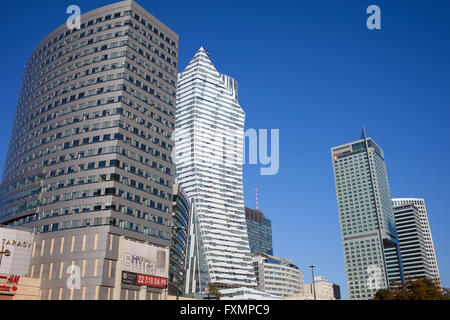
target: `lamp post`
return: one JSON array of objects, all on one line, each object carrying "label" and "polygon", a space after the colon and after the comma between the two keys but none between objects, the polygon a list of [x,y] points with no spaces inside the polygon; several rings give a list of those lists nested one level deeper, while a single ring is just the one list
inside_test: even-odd
[{"label": "lamp post", "polygon": [[313,265],[309,265],[311,266],[307,266],[311,268],[312,274],[312,283],[314,295],[314,300],[316,300],[316,292],[315,285],[314,272],[314,268],[317,266]]}]

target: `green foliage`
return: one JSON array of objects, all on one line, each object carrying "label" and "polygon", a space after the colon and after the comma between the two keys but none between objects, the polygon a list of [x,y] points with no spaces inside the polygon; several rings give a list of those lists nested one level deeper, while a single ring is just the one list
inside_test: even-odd
[{"label": "green foliage", "polygon": [[220,300],[221,296],[221,294],[219,290],[218,290],[216,285],[211,283],[209,285],[208,291],[208,295],[212,295],[216,297],[217,300]]},{"label": "green foliage", "polygon": [[450,300],[449,291],[447,288],[442,290],[435,280],[427,278],[422,278],[420,279],[411,279],[407,280],[404,284],[393,283],[392,288],[379,290],[375,295],[374,300]]}]

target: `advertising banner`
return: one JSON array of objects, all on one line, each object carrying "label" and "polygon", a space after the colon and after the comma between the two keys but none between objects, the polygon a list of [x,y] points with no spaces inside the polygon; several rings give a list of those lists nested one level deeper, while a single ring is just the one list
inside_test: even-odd
[{"label": "advertising banner", "polygon": [[29,267],[32,250],[33,238],[33,233],[31,232],[8,228],[0,227],[0,274],[11,274],[19,276],[27,276],[28,274]]},{"label": "advertising banner", "polygon": [[169,249],[157,247],[152,245],[128,240],[124,240],[123,247],[123,267],[122,282],[129,284],[163,288],[167,287],[167,281],[169,270]]}]

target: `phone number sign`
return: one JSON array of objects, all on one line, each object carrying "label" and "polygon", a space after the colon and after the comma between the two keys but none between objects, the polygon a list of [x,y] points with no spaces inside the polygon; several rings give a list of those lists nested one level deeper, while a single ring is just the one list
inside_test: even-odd
[{"label": "phone number sign", "polygon": [[134,273],[123,271],[122,274],[122,283],[132,285],[146,286],[159,288],[163,288],[163,289],[167,288],[168,282],[167,278],[164,278],[148,275]]}]

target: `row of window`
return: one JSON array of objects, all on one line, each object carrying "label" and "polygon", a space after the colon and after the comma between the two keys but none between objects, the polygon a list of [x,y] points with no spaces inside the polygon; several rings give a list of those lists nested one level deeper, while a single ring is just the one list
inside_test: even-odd
[{"label": "row of window", "polygon": [[[129,93],[133,94],[139,98],[146,100],[147,100],[147,101],[143,101],[148,103],[148,97],[147,99],[141,97],[143,96],[139,94],[141,93],[136,92],[135,94],[134,90]],[[131,77],[129,77],[128,80],[133,83],[134,83],[134,79]],[[139,85],[142,83],[136,79],[136,84]],[[55,106],[59,105],[59,102],[54,102]],[[69,99],[74,100],[75,98],[75,96],[73,96]],[[67,102],[67,97],[66,99],[65,97],[66,101],[62,100],[63,103]],[[47,109],[47,112],[51,107],[50,105]],[[148,80],[148,76],[146,76],[146,80]],[[137,73],[137,69],[135,72]],[[169,101],[165,101],[166,103]],[[24,123],[20,124],[23,125],[23,124]],[[146,86],[141,86],[144,87]],[[173,128],[173,123],[172,126]],[[159,98],[161,98],[160,96]],[[164,98],[163,96],[162,98]],[[31,115],[30,117],[32,117]]]},{"label": "row of window", "polygon": [[[37,64],[52,53],[78,39],[82,38],[86,35],[90,35],[94,33],[94,28],[93,28],[86,32],[81,32],[77,29],[67,31],[56,37],[38,50],[30,60],[33,64]],[[149,23],[147,24],[142,18],[140,22],[171,45],[171,46],[175,47],[175,42],[166,37],[161,33],[158,34],[158,30]],[[176,58],[176,51],[164,46],[164,45],[155,39],[155,43],[172,55]],[[96,32],[101,32],[103,29],[108,30],[112,28],[112,24],[106,24],[96,28]],[[87,27],[93,26],[94,24],[93,19],[86,24],[81,24],[80,29],[81,31]],[[103,19],[100,17],[96,19],[95,24],[102,23]],[[126,11],[122,16],[132,16],[131,11]],[[111,15],[106,15],[103,22],[111,20]],[[119,12],[114,15],[114,19],[117,19],[121,17],[121,13]],[[152,41],[154,41],[151,35],[144,32],[144,36],[148,37]],[[59,41],[66,37],[68,37],[72,33],[72,38],[59,42]],[[119,26],[120,21],[115,23],[115,27]],[[134,18],[139,21],[136,15]],[[58,42],[60,44],[56,45],[57,41]]]},{"label": "row of window", "polygon": [[[19,101],[22,102],[28,98],[28,103],[31,103],[29,96],[35,89],[42,88],[46,82],[65,74],[67,72],[80,68],[84,65],[91,63],[95,63],[107,59],[108,57],[104,55],[80,62],[65,67],[56,72],[45,77],[45,73],[48,73],[55,68],[76,60],[82,57],[98,52],[104,51],[108,49],[108,44],[104,44],[101,46],[92,48],[68,57],[64,61],[60,60],[60,62],[48,67],[44,74],[42,70],[37,78],[38,81],[32,86],[33,81],[28,79],[25,75],[24,82],[26,91]],[[153,68],[154,65],[158,65],[162,69],[171,74],[175,77],[177,72],[163,64],[148,53],[139,48],[133,43],[128,40],[124,40],[120,42],[120,46],[127,46],[144,57],[149,61],[153,62],[153,64],[147,64],[142,60],[135,57],[135,61],[148,70],[152,70],[152,73],[156,74],[156,69]],[[160,72],[157,75],[175,88],[175,82]],[[127,30],[124,32],[120,31],[115,33],[114,37],[120,37],[124,34],[125,36],[130,35],[133,39],[133,33]],[[107,39],[103,39],[103,37],[97,37],[95,44],[113,38],[111,33]],[[90,41],[80,43],[80,47],[94,44],[94,39],[88,40]],[[33,100],[43,92],[41,91],[33,95]],[[117,42],[112,42],[110,46],[114,43],[114,47],[117,47]],[[147,47],[152,51],[152,46],[150,45]],[[36,71],[32,71],[33,75],[36,76]],[[136,35],[134,39],[139,40]]]},{"label": "row of window", "polygon": [[[60,104],[62,105],[97,94],[102,94],[111,92],[115,89],[111,86],[107,86],[84,92],[79,92],[78,96],[75,94],[60,100],[55,101],[46,108],[42,108],[33,114],[29,114],[26,119],[21,119],[21,130],[18,138],[25,133],[47,121],[51,120],[53,118],[58,116],[58,112],[54,112],[53,115],[48,115],[27,126],[27,123],[39,115],[47,112],[54,108],[58,107]],[[102,83],[105,81],[111,81],[115,79],[126,79],[131,83],[141,88],[141,87],[158,98],[162,98],[151,89],[150,89],[140,81],[133,78],[125,73],[119,73],[115,78],[113,73],[102,77],[93,78],[88,81],[88,86],[97,83]],[[154,101],[131,88],[124,85],[116,86],[116,90],[123,90],[152,107],[156,107],[156,109],[161,111],[174,117],[173,111],[168,112],[160,106],[155,104]],[[161,121],[160,122],[173,129],[174,127],[174,123],[160,117]],[[127,99],[124,102],[134,107],[135,105],[133,101]],[[78,83],[78,87],[81,88],[85,86],[84,81]],[[67,92],[68,88],[64,88],[61,94]],[[95,101],[90,101],[91,106],[96,105]],[[71,90],[77,89],[75,85],[72,85]],[[124,66],[130,65],[124,62]],[[55,95],[59,95],[58,90]],[[16,118],[16,122],[20,119]],[[52,95],[48,97],[51,99]],[[142,108],[138,103],[137,105]]]},{"label": "row of window", "polygon": [[[79,147],[101,142],[106,142],[114,140],[118,140],[128,144],[138,149],[161,159],[168,161],[167,155],[161,155],[161,152],[136,140],[119,133],[107,133],[109,134],[98,135],[65,142],[39,151],[29,155],[21,160],[20,163],[22,165],[46,155],[63,150]],[[81,133],[92,132],[100,129],[119,128],[125,129],[122,121],[118,120],[111,122],[107,121],[102,123],[95,123],[90,126],[86,126],[64,131],[63,136],[59,133],[35,142],[26,149],[23,150],[21,154],[24,154],[38,147],[59,139],[81,134]],[[129,126],[128,131],[133,128],[132,133],[152,143],[157,146],[172,152],[172,145],[146,134],[142,130],[140,135],[138,135],[139,131],[135,128]],[[79,151],[77,158],[83,158],[85,155],[85,151]],[[87,154],[89,156],[96,154],[95,149],[91,149]],[[51,161],[46,163],[55,164],[56,162],[52,159]],[[66,160],[63,158],[62,163]],[[71,157],[70,161],[75,157]]]},{"label": "row of window", "polygon": [[[32,165],[23,168],[17,172],[17,175],[43,167],[74,160],[114,153],[124,156],[132,160],[137,161],[146,166],[164,173],[171,176],[171,171],[170,167],[165,166],[140,155],[123,147],[115,146],[111,146],[109,147],[95,148],[87,150],[81,150],[77,152],[69,153],[60,156],[45,160],[41,162],[37,162]],[[22,162],[25,163],[29,161],[34,160],[57,151],[62,148],[60,145],[40,151],[42,152],[33,154],[32,158]],[[149,148],[148,151],[155,157],[159,157],[165,161],[171,162],[171,158],[156,150]],[[125,141],[122,134],[117,133],[112,137],[115,139]],[[75,169],[75,164],[67,168],[67,173],[72,173],[77,172]],[[170,182],[160,177],[160,183],[170,186]],[[58,171],[59,175],[65,174],[65,169],[61,167]],[[77,165],[78,170],[85,170],[84,165]],[[10,185],[15,189],[21,186],[20,184],[14,184]],[[80,140],[74,140],[71,144],[79,144]],[[88,142],[88,137],[82,140],[82,142]],[[49,175],[49,177],[56,176],[56,173]],[[103,136],[105,142],[105,136],[108,139],[109,134]],[[125,142],[131,144],[131,140]],[[141,144],[142,149],[146,145]],[[140,168],[137,172],[143,172]],[[92,138],[100,137],[101,136],[96,136]],[[69,144],[65,146],[71,146]],[[136,144],[133,145],[135,148]]]}]

